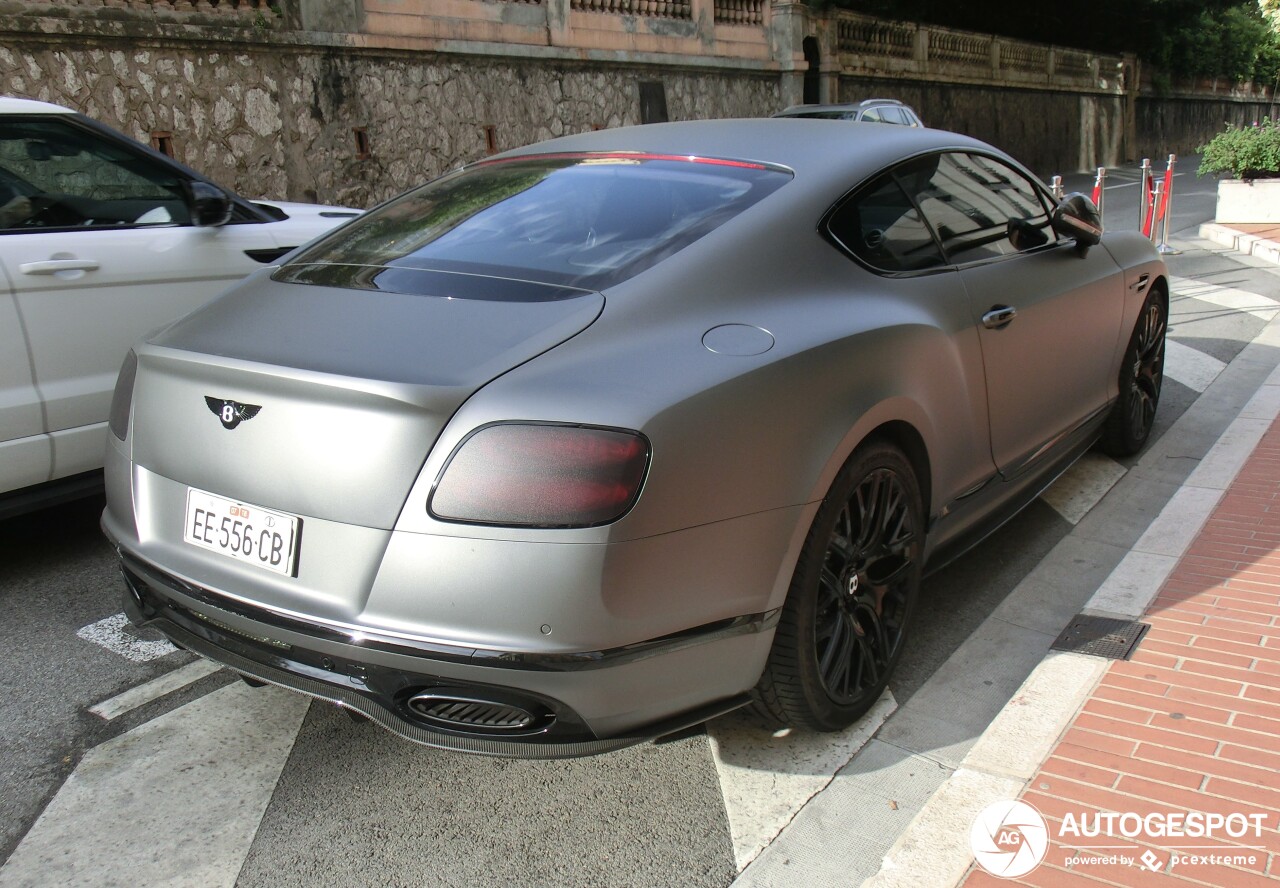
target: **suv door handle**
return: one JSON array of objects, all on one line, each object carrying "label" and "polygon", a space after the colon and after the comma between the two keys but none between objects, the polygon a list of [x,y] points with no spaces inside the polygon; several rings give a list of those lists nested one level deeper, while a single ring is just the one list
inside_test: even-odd
[{"label": "suv door handle", "polygon": [[47,275],[54,274],[60,271],[90,271],[99,269],[99,262],[89,259],[49,259],[39,261],[23,263],[18,266],[19,271],[24,274],[35,275]]},{"label": "suv door handle", "polygon": [[988,329],[994,330],[1003,328],[1013,321],[1016,315],[1016,311],[1013,307],[1001,305],[997,305],[992,307],[987,313],[982,316],[982,323]]}]

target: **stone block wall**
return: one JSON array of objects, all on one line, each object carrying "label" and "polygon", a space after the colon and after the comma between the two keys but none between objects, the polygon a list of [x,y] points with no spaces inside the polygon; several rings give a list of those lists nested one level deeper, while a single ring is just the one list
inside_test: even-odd
[{"label": "stone block wall", "polygon": [[[670,119],[764,115],[779,108],[777,77],[535,60],[448,56],[432,53],[386,53],[341,47],[279,46],[264,42],[153,44],[148,41],[18,40],[0,47],[0,92],[67,105],[107,123],[148,144],[152,131],[171,132],[176,158],[246,196],[313,201],[366,207],[488,153],[490,133],[498,151],[582,130],[639,123],[639,82],[662,82]],[[355,131],[359,127],[367,138],[368,156],[358,156]]]},{"label": "stone block wall", "polygon": [[840,100],[851,102],[881,96],[899,99],[916,108],[927,126],[960,132],[999,146],[1042,176],[1086,170],[1102,165],[1113,166],[1126,160],[1123,149],[1125,97],[1121,96],[958,84],[914,83],[909,81],[842,76],[840,83]]}]

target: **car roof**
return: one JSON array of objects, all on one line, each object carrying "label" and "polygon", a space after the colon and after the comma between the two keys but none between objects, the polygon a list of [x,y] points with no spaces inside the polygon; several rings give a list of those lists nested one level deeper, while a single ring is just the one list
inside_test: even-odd
[{"label": "car roof", "polygon": [[644,152],[678,156],[694,156],[766,163],[794,170],[797,179],[829,183],[868,176],[905,158],[943,149],[982,150],[1008,156],[977,139],[941,130],[848,121],[781,117],[690,121],[616,128],[567,136],[504,153],[501,158],[561,152]]},{"label": "car roof", "polygon": [[780,114],[820,112],[853,112],[866,109],[875,106],[886,105],[909,108],[905,103],[898,99],[886,98],[871,98],[853,103],[804,104],[791,106],[778,113]]},{"label": "car roof", "polygon": [[0,114],[75,114],[73,110],[60,105],[29,99],[7,96],[0,96]]}]

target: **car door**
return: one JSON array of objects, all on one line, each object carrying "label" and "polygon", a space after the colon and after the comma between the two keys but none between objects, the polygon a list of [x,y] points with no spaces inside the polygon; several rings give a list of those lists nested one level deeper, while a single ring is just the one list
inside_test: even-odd
[{"label": "car door", "polygon": [[[996,473],[991,457],[982,352],[958,270],[947,263],[934,236],[903,187],[903,169],[909,182],[911,163],[875,177],[833,208],[823,223],[825,233],[882,279],[876,286],[858,279],[855,298],[889,328],[899,326],[909,334],[896,339],[886,366],[896,378],[888,386],[921,405],[934,424],[929,443],[937,508],[945,507],[964,492],[980,487]],[[891,293],[891,299],[881,302],[879,296]],[[896,348],[902,343],[913,343],[912,347]]]},{"label": "car door", "polygon": [[51,446],[45,434],[40,399],[35,387],[30,355],[22,321],[7,278],[0,269],[0,491],[21,488],[47,480],[52,461]]},{"label": "car door", "polygon": [[0,266],[8,283],[11,312],[20,318],[29,360],[25,382],[20,363],[10,358],[8,339],[2,361],[4,390],[35,387],[42,405],[40,429],[34,429],[30,410],[5,416],[0,433],[7,440],[30,437],[32,432],[48,435],[49,467],[44,481],[101,467],[105,425],[115,377],[130,344],[141,335],[194,309],[232,282],[263,266],[245,252],[276,246],[266,224],[244,224],[204,227],[193,226],[186,196],[189,178],[138,147],[79,123],[73,115],[0,116],[0,183],[9,193],[0,192]]},{"label": "car door", "polygon": [[952,152],[937,156],[933,170],[920,169],[915,185],[916,200],[951,263],[959,267],[981,343],[988,394],[992,455],[1002,475],[1011,478],[1030,468],[1057,443],[1099,415],[1108,405],[1108,391],[1116,371],[1113,360],[1123,304],[1116,264],[1104,249],[1080,250],[1073,240],[1059,238],[1051,228],[1048,197],[1025,175],[1000,159],[975,153]]}]

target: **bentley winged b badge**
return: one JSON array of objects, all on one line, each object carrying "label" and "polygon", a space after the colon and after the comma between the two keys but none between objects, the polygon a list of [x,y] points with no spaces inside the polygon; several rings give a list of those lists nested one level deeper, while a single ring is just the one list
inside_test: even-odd
[{"label": "bentley winged b badge", "polygon": [[230,430],[236,428],[242,421],[246,421],[255,417],[261,409],[260,405],[243,404],[232,400],[220,399],[205,395],[205,401],[211,411],[218,416],[224,428]]}]

